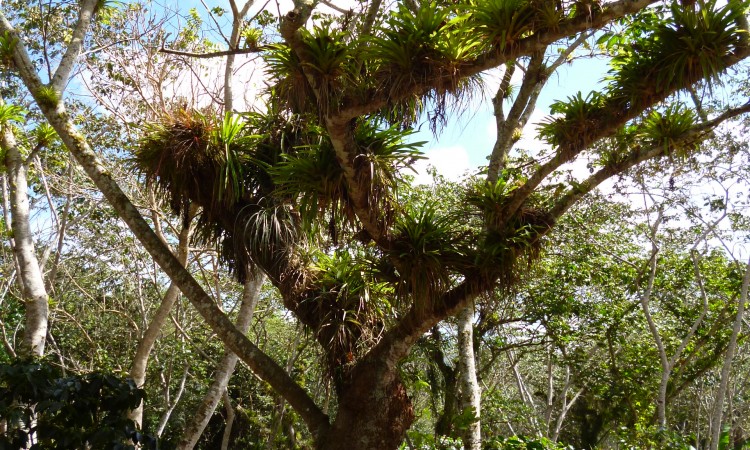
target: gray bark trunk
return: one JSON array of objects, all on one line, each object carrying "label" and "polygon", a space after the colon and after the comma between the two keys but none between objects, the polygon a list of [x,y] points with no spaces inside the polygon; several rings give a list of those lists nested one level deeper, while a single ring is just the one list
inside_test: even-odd
[{"label": "gray bark trunk", "polygon": [[461,391],[461,410],[472,409],[476,420],[469,425],[463,436],[464,448],[468,450],[481,450],[481,427],[480,419],[481,407],[480,402],[481,396],[476,373],[473,339],[473,317],[474,309],[472,304],[461,311],[458,316],[458,357]]},{"label": "gray bark trunk", "polygon": [[11,224],[13,232],[14,245],[13,249],[18,266],[18,278],[21,285],[26,310],[25,315],[25,328],[20,353],[27,356],[40,356],[44,354],[48,323],[48,297],[39,263],[36,256],[29,219],[29,206],[27,174],[27,168],[18,148],[15,137],[9,127],[5,126],[2,133],[2,146],[6,152],[5,164],[7,168],[10,191]]},{"label": "gray bark trunk", "polygon": [[[235,368],[238,358],[234,353],[227,351],[216,369],[213,381],[199,407],[186,427],[177,449],[192,449],[195,445],[203,432],[226,390],[230,378]],[[251,323],[255,308],[259,299],[265,276],[257,269],[249,275],[244,286],[241,305],[236,322],[237,329],[244,333],[248,331]],[[227,419],[227,427],[231,428],[231,422]],[[231,410],[231,404],[227,407]]]}]

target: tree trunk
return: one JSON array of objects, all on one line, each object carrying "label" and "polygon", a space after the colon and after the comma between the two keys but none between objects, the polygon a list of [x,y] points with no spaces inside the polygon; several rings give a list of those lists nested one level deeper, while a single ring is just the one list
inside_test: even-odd
[{"label": "tree trunk", "polygon": [[[438,327],[432,327],[431,336],[434,342],[434,347],[430,354],[434,363],[440,371],[444,383],[442,387],[443,402],[443,406],[442,410],[439,414],[435,424],[435,434],[438,436],[455,437],[453,426],[453,421],[456,415],[458,400],[457,392],[458,390],[458,383],[456,378],[457,372],[455,368],[446,361],[445,355],[442,349],[443,344],[441,334]],[[433,381],[433,394],[436,398],[440,396],[440,386]]]},{"label": "tree trunk", "polygon": [[458,316],[458,363],[460,376],[461,394],[461,410],[471,409],[476,420],[469,424],[463,435],[464,449],[469,450],[481,450],[480,401],[481,396],[476,374],[473,340],[473,315],[474,311],[473,303],[461,311]]},{"label": "tree trunk", "polygon": [[225,421],[226,425],[222,437],[221,450],[228,450],[231,437],[232,431],[235,415],[234,409],[231,403],[231,399],[228,394],[226,389],[222,395],[227,416]]},{"label": "tree trunk", "polygon": [[[160,304],[137,346],[135,355],[131,364],[130,376],[138,387],[144,387],[146,376],[146,371],[150,354],[164,324],[167,320],[174,304],[179,297],[180,291],[176,284],[171,282]],[[178,240],[177,258],[184,267],[188,258],[190,236],[192,229],[190,222],[195,211],[192,207],[188,218],[189,224],[181,230]],[[144,404],[142,400],[138,407],[128,412],[128,417],[135,422],[138,428],[142,428],[143,410]]]},{"label": "tree trunk", "polygon": [[396,364],[372,358],[359,363],[351,372],[347,380],[339,390],[339,406],[335,421],[326,433],[317,440],[316,448],[320,450],[396,450],[406,436],[406,432],[414,421],[414,410],[400,377]]},{"label": "tree trunk", "polygon": [[[225,392],[230,378],[235,368],[238,358],[234,353],[227,351],[216,369],[213,381],[202,401],[188,424],[177,447],[179,449],[192,449],[205,429],[222,396]],[[248,331],[265,277],[259,270],[255,269],[248,277],[243,289],[242,300],[236,324],[238,330],[244,333]]]},{"label": "tree trunk", "polygon": [[6,152],[5,164],[7,168],[10,188],[10,204],[12,216],[11,227],[12,225],[14,244],[13,248],[18,267],[18,278],[21,285],[26,310],[25,315],[25,329],[20,354],[28,356],[40,356],[44,354],[48,323],[48,297],[40,267],[35,252],[29,220],[29,200],[28,195],[27,168],[16,143],[15,137],[9,127],[5,126],[2,133],[2,146]]},{"label": "tree trunk", "polygon": [[750,285],[750,260],[748,262],[743,279],[736,317],[733,325],[732,332],[727,348],[724,362],[721,373],[720,384],[715,399],[714,410],[711,419],[711,431],[710,450],[717,450],[722,429],[722,424],[724,401],[728,386],[732,363],[737,345],[737,340],[742,327],[745,305],[748,298],[748,289]]}]

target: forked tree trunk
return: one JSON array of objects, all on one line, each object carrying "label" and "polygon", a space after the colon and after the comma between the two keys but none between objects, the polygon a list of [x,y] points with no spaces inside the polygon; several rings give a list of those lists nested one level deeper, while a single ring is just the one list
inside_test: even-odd
[{"label": "forked tree trunk", "polygon": [[[214,379],[202,401],[187,425],[177,448],[185,450],[193,448],[203,432],[227,388],[228,383],[235,368],[238,358],[234,353],[227,351],[215,370]],[[236,326],[242,332],[246,334],[250,326],[256,305],[260,296],[260,292],[265,278],[259,269],[255,269],[249,276],[244,286],[241,305],[238,315]],[[230,426],[229,420],[227,426]]]},{"label": "forked tree trunk", "polygon": [[40,356],[44,354],[46,338],[48,327],[48,297],[39,263],[36,256],[29,219],[29,200],[28,195],[27,168],[18,148],[15,137],[9,127],[5,126],[2,132],[2,146],[6,153],[5,164],[7,168],[10,191],[10,205],[12,216],[11,227],[12,225],[14,244],[13,248],[18,267],[18,279],[21,285],[23,298],[25,305],[25,328],[20,354],[27,356]]}]

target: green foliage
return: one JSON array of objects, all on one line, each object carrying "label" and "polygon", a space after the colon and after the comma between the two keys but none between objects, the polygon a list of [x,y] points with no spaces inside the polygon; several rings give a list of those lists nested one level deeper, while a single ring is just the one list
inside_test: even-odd
[{"label": "green foliage", "polygon": [[281,103],[295,113],[301,113],[310,110],[308,102],[315,98],[302,69],[302,65],[297,55],[286,44],[273,44],[268,47],[268,51],[263,54],[267,67],[266,72],[276,81],[271,90],[271,94],[280,99]]},{"label": "green foliage", "polygon": [[[641,138],[649,144],[661,146],[668,152],[679,150],[686,151],[691,148],[678,148],[675,141],[681,138],[694,126],[696,119],[694,112],[686,108],[680,102],[669,106],[662,111],[654,110],[644,119],[638,133]],[[692,149],[698,144],[692,144]]]},{"label": "green foliage", "polygon": [[301,30],[302,38],[305,45],[303,56],[304,66],[307,70],[317,94],[319,113],[325,114],[331,106],[328,102],[333,98],[334,102],[337,94],[343,92],[345,87],[353,82],[350,73],[353,69],[352,65],[353,59],[349,50],[347,34],[341,31],[333,30],[329,27],[321,27],[315,26],[312,31]]},{"label": "green foliage", "polygon": [[241,36],[243,40],[243,44],[245,48],[250,49],[258,49],[262,42],[263,34],[263,30],[259,28],[249,26],[242,31]]},{"label": "green foliage", "polygon": [[18,42],[18,38],[15,37],[7,31],[0,35],[0,59],[3,65],[7,66],[11,66],[13,63],[13,54],[16,46]]},{"label": "green foliage", "polygon": [[612,62],[611,83],[608,89],[608,95],[617,101],[624,101],[638,108],[653,102],[653,96],[694,82],[701,78],[714,79],[724,70],[723,58],[730,54],[740,45],[747,30],[742,30],[738,24],[747,6],[746,2],[729,2],[719,7],[714,0],[698,2],[698,8],[685,8],[673,3],[669,19],[665,24],[655,21],[644,24],[650,26],[642,31],[647,35],[634,43],[640,51],[617,54]]},{"label": "green foliage", "polygon": [[[390,12],[384,24],[368,42],[364,56],[366,60],[373,60],[370,64],[376,91],[387,97],[406,94],[404,99],[391,105],[383,114],[390,123],[408,126],[416,122],[429,103],[433,105],[432,127],[436,130],[437,124],[445,122],[445,114],[449,109],[458,108],[462,101],[472,96],[481,86],[481,79],[477,77],[460,78],[459,73],[464,64],[480,54],[483,42],[480,36],[473,32],[467,22],[467,15],[459,15],[455,7],[434,2],[423,2],[415,12],[402,4],[395,10]],[[425,92],[411,92],[415,84],[429,83],[433,87]]]},{"label": "green foliage", "polygon": [[61,99],[60,94],[54,87],[50,86],[43,85],[38,88],[35,93],[35,97],[40,106],[44,106],[50,108],[56,107]]},{"label": "green foliage", "polygon": [[238,252],[244,251],[248,252],[253,261],[262,266],[273,268],[283,266],[286,262],[293,249],[295,244],[301,244],[295,214],[286,205],[275,203],[269,199],[256,207],[250,215],[244,216],[240,224],[241,242],[236,244],[230,240],[224,240],[222,252],[225,255],[234,255],[238,253],[237,248],[226,248],[232,245],[244,245]]},{"label": "green foliage", "polygon": [[534,29],[535,9],[528,0],[490,0],[488,1],[472,1],[469,7],[471,12],[471,21],[478,33],[485,39],[497,46],[501,51],[518,43],[520,39],[531,33]]},{"label": "green foliage", "polygon": [[558,146],[563,144],[574,145],[578,143],[588,142],[590,134],[595,130],[595,121],[601,119],[601,115],[604,110],[606,98],[602,93],[592,91],[585,97],[579,92],[565,101],[557,101],[551,104],[550,113],[560,115],[560,117],[552,117],[544,120],[538,128],[538,135],[552,145]]},{"label": "green foliage", "polygon": [[12,104],[0,104],[0,126],[5,127],[11,124],[12,122],[21,123],[25,121],[26,110],[20,106]]},{"label": "green foliage", "polygon": [[37,145],[43,147],[47,147],[53,144],[58,138],[57,133],[52,126],[47,123],[41,123],[33,130],[33,134]]},{"label": "green foliage", "polygon": [[511,436],[506,438],[497,438],[485,442],[483,448],[486,450],[563,450],[567,448],[565,445],[555,442],[543,437]]},{"label": "green foliage", "polygon": [[386,283],[376,282],[364,268],[361,260],[345,250],[339,250],[330,255],[318,252],[313,255],[312,267],[319,287],[317,294],[310,300],[316,303],[325,316],[322,326],[316,332],[333,351],[328,352],[328,366],[331,370],[340,372],[343,366],[350,364],[362,353],[362,344],[370,345],[377,337],[368,333],[380,329],[378,325],[390,311],[390,305],[387,300],[392,291]]},{"label": "green foliage", "polygon": [[64,376],[60,370],[46,361],[34,362],[16,361],[8,365],[0,365],[0,416],[8,421],[9,431],[0,437],[0,447],[10,449],[25,448],[33,433],[36,443],[30,448],[49,449],[135,449],[137,445],[155,449],[155,440],[136,431],[134,422],[123,417],[125,412],[137,406],[143,400],[143,391],[136,388],[132,380],[124,380],[114,375],[95,372],[82,375]]},{"label": "green foliage", "polygon": [[242,163],[257,136],[246,133],[245,124],[241,117],[228,115],[221,121],[215,121],[198,111],[178,110],[162,122],[148,125],[133,160],[138,170],[147,176],[148,182],[156,183],[168,198],[169,203],[175,213],[184,214],[188,199],[198,200],[210,212],[223,206],[232,204],[242,197],[244,186]]},{"label": "green foliage", "polygon": [[399,274],[397,292],[403,297],[411,297],[419,308],[429,304],[434,295],[446,290],[452,283],[452,274],[466,270],[468,260],[464,243],[464,235],[460,232],[457,215],[442,215],[429,203],[410,206],[398,218],[394,228],[394,243],[390,253],[400,262],[396,269]]}]

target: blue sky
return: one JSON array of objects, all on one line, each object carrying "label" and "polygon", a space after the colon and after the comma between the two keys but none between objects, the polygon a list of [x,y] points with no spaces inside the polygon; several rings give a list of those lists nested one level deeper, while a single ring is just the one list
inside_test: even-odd
[{"label": "blue sky", "polygon": [[[429,141],[423,149],[429,160],[420,164],[420,169],[424,169],[428,163],[434,165],[440,173],[451,178],[458,177],[467,170],[472,170],[484,164],[496,137],[494,118],[492,112],[491,100],[496,83],[489,82],[486,96],[481,103],[474,106],[474,110],[466,112],[460,117],[451,121],[436,140],[425,125],[414,138],[418,141]],[[537,148],[542,144],[534,140],[536,124],[549,114],[549,105],[557,100],[563,100],[579,91],[587,94],[590,90],[599,89],[603,86],[602,80],[608,70],[607,62],[601,58],[593,59],[577,59],[571,64],[564,64],[550,79],[540,94],[535,111],[524,130],[523,136],[517,145],[528,149]],[[424,173],[418,177],[418,181],[426,181],[430,179]],[[504,110],[509,110],[509,104]]]}]

